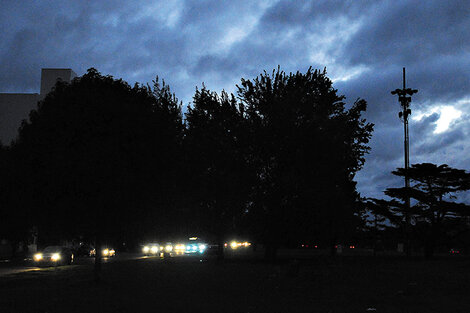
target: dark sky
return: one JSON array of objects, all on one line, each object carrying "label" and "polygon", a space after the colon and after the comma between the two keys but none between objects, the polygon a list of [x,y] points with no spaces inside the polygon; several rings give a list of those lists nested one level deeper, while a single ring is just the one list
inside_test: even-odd
[{"label": "dark sky", "polygon": [[413,97],[410,127],[411,145],[411,163],[430,162],[470,170],[469,116],[470,110],[470,1],[219,1],[133,1],[129,0],[83,1],[15,1],[1,0],[0,21],[1,36],[0,45],[0,92],[39,92],[41,67],[70,67],[80,76],[90,67],[130,82],[150,83],[157,75],[165,79],[185,105],[190,102],[196,87],[204,83],[210,89],[218,92],[224,89],[232,92],[241,78],[253,78],[264,70],[271,70],[279,65],[285,71],[306,71],[309,66],[326,70],[340,94],[346,95],[348,104],[360,97],[369,101],[367,119],[376,125],[365,167],[357,176],[359,190],[363,196],[381,197],[384,188],[403,184],[389,173],[403,164],[403,125],[398,118],[399,104],[390,91],[402,87],[402,66],[407,68],[407,85],[420,91]]}]

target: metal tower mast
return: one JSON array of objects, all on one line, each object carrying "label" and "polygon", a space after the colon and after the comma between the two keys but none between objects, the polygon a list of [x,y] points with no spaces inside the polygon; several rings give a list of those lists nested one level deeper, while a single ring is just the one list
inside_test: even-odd
[{"label": "metal tower mast", "polygon": [[[398,94],[398,100],[401,105],[402,109],[399,113],[399,118],[403,120],[404,126],[404,149],[405,177],[405,187],[409,189],[409,179],[408,175],[409,163],[409,139],[408,118],[410,114],[411,116],[411,111],[409,107],[411,102],[411,96],[419,91],[415,89],[406,88],[405,68],[403,68],[403,89],[397,89],[391,92],[392,95]],[[409,236],[410,214],[410,198],[411,197],[407,196],[405,202],[406,209],[405,216],[405,246],[406,254],[409,255],[411,254],[411,250]]]}]

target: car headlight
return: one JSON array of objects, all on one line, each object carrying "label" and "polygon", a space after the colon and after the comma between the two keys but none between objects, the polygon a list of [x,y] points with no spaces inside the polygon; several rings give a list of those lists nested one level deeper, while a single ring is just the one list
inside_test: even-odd
[{"label": "car headlight", "polygon": [[202,253],[206,248],[206,245],[202,244],[200,246],[199,244],[199,249]]},{"label": "car headlight", "polygon": [[38,253],[34,255],[34,259],[35,261],[39,261],[43,259],[43,255],[40,253]]},{"label": "car headlight", "polygon": [[51,256],[51,260],[55,262],[56,261],[60,260],[61,257],[59,253],[55,253]]},{"label": "car headlight", "polygon": [[230,244],[230,245],[232,249],[236,249],[238,247],[238,243],[236,241],[232,241]]},{"label": "car headlight", "polygon": [[167,252],[171,252],[173,248],[172,245],[166,245],[165,248],[166,253]]},{"label": "car headlight", "polygon": [[159,249],[159,247],[157,246],[152,246],[151,251],[151,253],[155,254],[158,253]]},{"label": "car headlight", "polygon": [[144,246],[143,248],[143,252],[146,253],[147,253],[151,250],[150,249],[148,246]]},{"label": "car headlight", "polygon": [[109,249],[104,249],[102,252],[102,253],[104,256],[108,256],[109,254]]}]

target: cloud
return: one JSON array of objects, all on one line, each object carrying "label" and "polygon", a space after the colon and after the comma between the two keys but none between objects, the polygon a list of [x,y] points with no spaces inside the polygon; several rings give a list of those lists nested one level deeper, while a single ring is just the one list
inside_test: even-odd
[{"label": "cloud", "polygon": [[[403,164],[403,125],[397,116],[401,106],[390,91],[402,87],[402,66],[407,69],[407,86],[419,89],[411,104],[412,114],[426,113],[422,120],[410,120],[411,162],[430,161],[470,169],[468,156],[470,145],[465,139],[469,135],[470,63],[470,3],[466,1],[445,2],[434,0],[419,3],[405,0],[393,1],[219,1],[215,0],[143,1],[116,0],[102,1],[30,1],[4,1],[0,15],[0,26],[3,31],[0,43],[0,92],[35,92],[39,91],[40,69],[44,67],[71,67],[80,75],[90,67],[130,82],[150,82],[158,75],[166,80],[180,99],[186,104],[191,101],[195,88],[204,82],[209,89],[216,91],[223,89],[233,92],[240,78],[252,79],[265,70],[269,71],[280,65],[285,72],[305,71],[309,66],[321,69],[326,68],[340,94],[346,95],[348,104],[361,97],[369,103],[365,118],[376,125],[364,169],[357,176],[359,189],[364,194],[378,194],[389,184],[396,183],[389,172]],[[449,123],[449,128],[440,132],[435,130],[446,112],[432,108],[448,107],[461,112],[461,116]]]}]

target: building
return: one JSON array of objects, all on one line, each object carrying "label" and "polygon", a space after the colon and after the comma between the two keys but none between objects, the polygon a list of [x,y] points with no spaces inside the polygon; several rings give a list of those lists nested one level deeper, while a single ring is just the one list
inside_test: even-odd
[{"label": "building", "polygon": [[5,145],[9,145],[18,135],[18,130],[23,120],[28,119],[30,111],[37,108],[37,103],[47,95],[55,85],[58,80],[70,83],[77,75],[72,69],[50,68],[43,68],[41,74],[40,93],[0,93],[0,142]]}]

